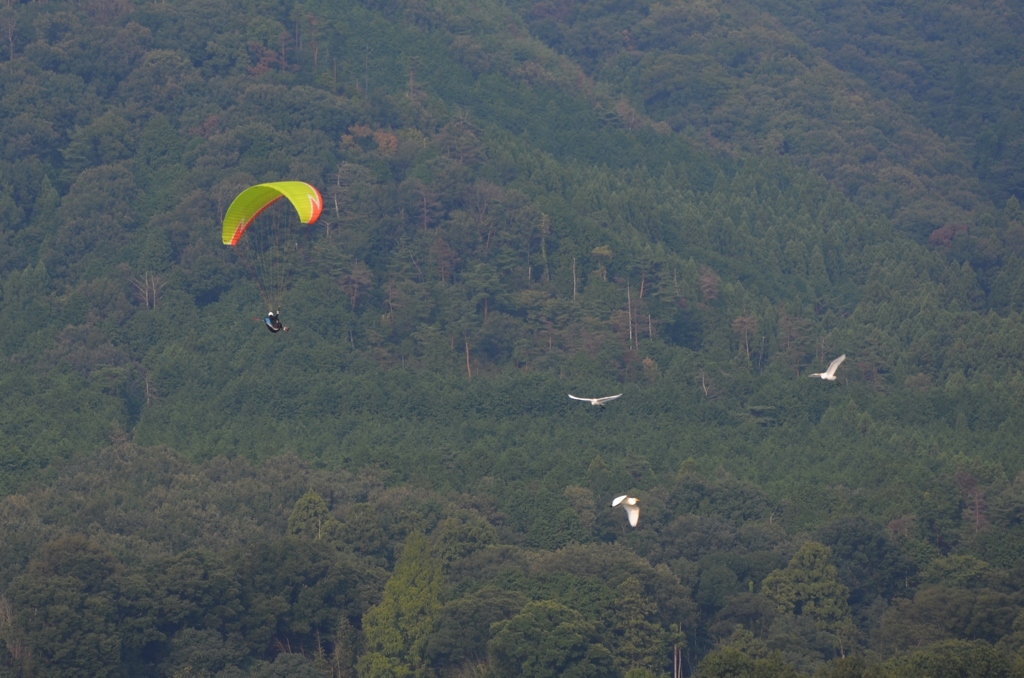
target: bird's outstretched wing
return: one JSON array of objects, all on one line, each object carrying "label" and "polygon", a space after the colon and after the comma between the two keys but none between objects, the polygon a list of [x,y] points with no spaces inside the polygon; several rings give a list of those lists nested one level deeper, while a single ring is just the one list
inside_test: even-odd
[{"label": "bird's outstretched wing", "polygon": [[618,398],[624,395],[620,393],[615,395],[604,397],[594,399],[595,403],[601,404]]},{"label": "bird's outstretched wing", "polygon": [[570,399],[571,399],[582,401],[589,402],[592,400],[589,398],[583,398],[575,396],[571,394],[567,394]]},{"label": "bird's outstretched wing", "polygon": [[842,362],[846,359],[846,355],[844,354],[838,357],[831,362],[828,368],[825,373],[828,378],[833,377],[837,369]]},{"label": "bird's outstretched wing", "polygon": [[638,506],[632,505],[624,505],[624,506],[627,513],[629,522],[632,527],[636,527],[638,522],[640,510]]},{"label": "bird's outstretched wing", "polygon": [[611,506],[614,507],[619,505],[623,500],[627,499],[628,495],[623,495],[618,497],[617,497],[612,501]]}]

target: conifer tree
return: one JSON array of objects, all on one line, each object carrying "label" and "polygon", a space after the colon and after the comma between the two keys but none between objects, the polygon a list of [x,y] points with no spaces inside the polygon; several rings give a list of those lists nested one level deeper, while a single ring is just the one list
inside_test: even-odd
[{"label": "conifer tree", "polygon": [[646,596],[642,584],[635,576],[630,576],[617,587],[615,603],[616,615],[614,631],[616,640],[615,647],[615,657],[617,666],[625,672],[635,668],[646,669],[656,672],[663,668],[667,656],[665,652],[665,631],[660,625],[649,620],[658,612],[657,604]]},{"label": "conifer tree", "polygon": [[431,556],[429,543],[425,536],[414,532],[407,539],[392,576],[386,584],[382,601],[363,616],[363,626],[368,652],[361,657],[357,665],[359,678],[398,678],[406,676],[420,677],[428,674],[425,649],[428,639],[435,626],[441,603],[442,574],[440,564]]},{"label": "conifer tree", "polygon": [[355,645],[356,631],[346,616],[342,615],[339,620],[335,634],[333,650],[331,654],[331,666],[334,678],[356,678],[355,666]]}]

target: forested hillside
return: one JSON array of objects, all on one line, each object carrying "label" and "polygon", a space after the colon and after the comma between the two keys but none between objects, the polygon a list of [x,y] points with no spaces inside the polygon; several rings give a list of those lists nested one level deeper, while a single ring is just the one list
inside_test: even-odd
[{"label": "forested hillside", "polygon": [[[0,12],[0,385],[0,676],[872,676],[1024,676],[1024,324],[1020,3],[950,8],[936,3],[635,2],[174,0],[8,3]],[[268,334],[254,276],[219,236],[226,206],[247,185],[286,179],[319,186],[325,210],[309,228],[282,204],[261,215],[287,233],[283,333]],[[638,496],[641,516],[634,530],[612,497]],[[808,377],[845,353],[834,382]],[[601,409],[566,398],[624,394]]]}]

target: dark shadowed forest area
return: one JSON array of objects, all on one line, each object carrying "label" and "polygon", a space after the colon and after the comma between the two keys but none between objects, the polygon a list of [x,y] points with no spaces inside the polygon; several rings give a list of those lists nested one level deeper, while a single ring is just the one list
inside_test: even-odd
[{"label": "dark shadowed forest area", "polygon": [[[0,7],[0,585],[0,678],[97,677],[335,678],[1024,677],[1024,5],[1019,1],[529,0],[10,0]],[[259,276],[220,237],[226,208],[244,187],[290,179],[319,187],[324,212],[308,227],[282,201],[256,218],[277,233],[283,334],[266,332]],[[637,527],[611,501],[624,493],[640,501]],[[808,378],[845,354],[834,381]],[[624,394],[602,407],[568,399]]]}]

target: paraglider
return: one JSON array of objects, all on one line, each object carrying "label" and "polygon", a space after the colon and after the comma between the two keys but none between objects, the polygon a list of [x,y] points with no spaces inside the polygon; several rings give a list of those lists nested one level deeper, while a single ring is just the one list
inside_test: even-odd
[{"label": "paraglider", "polygon": [[272,333],[282,331],[288,332],[288,327],[283,325],[279,317],[279,312],[269,311],[263,322]]},{"label": "paraglider", "polygon": [[271,332],[288,331],[280,319],[281,296],[284,291],[287,266],[286,256],[290,239],[282,237],[290,226],[279,215],[259,217],[281,198],[287,198],[303,224],[313,224],[322,212],[323,201],[319,191],[310,184],[299,181],[282,181],[259,184],[249,187],[236,196],[226,211],[222,226],[222,243],[234,247],[255,281],[269,311],[263,321]]}]

